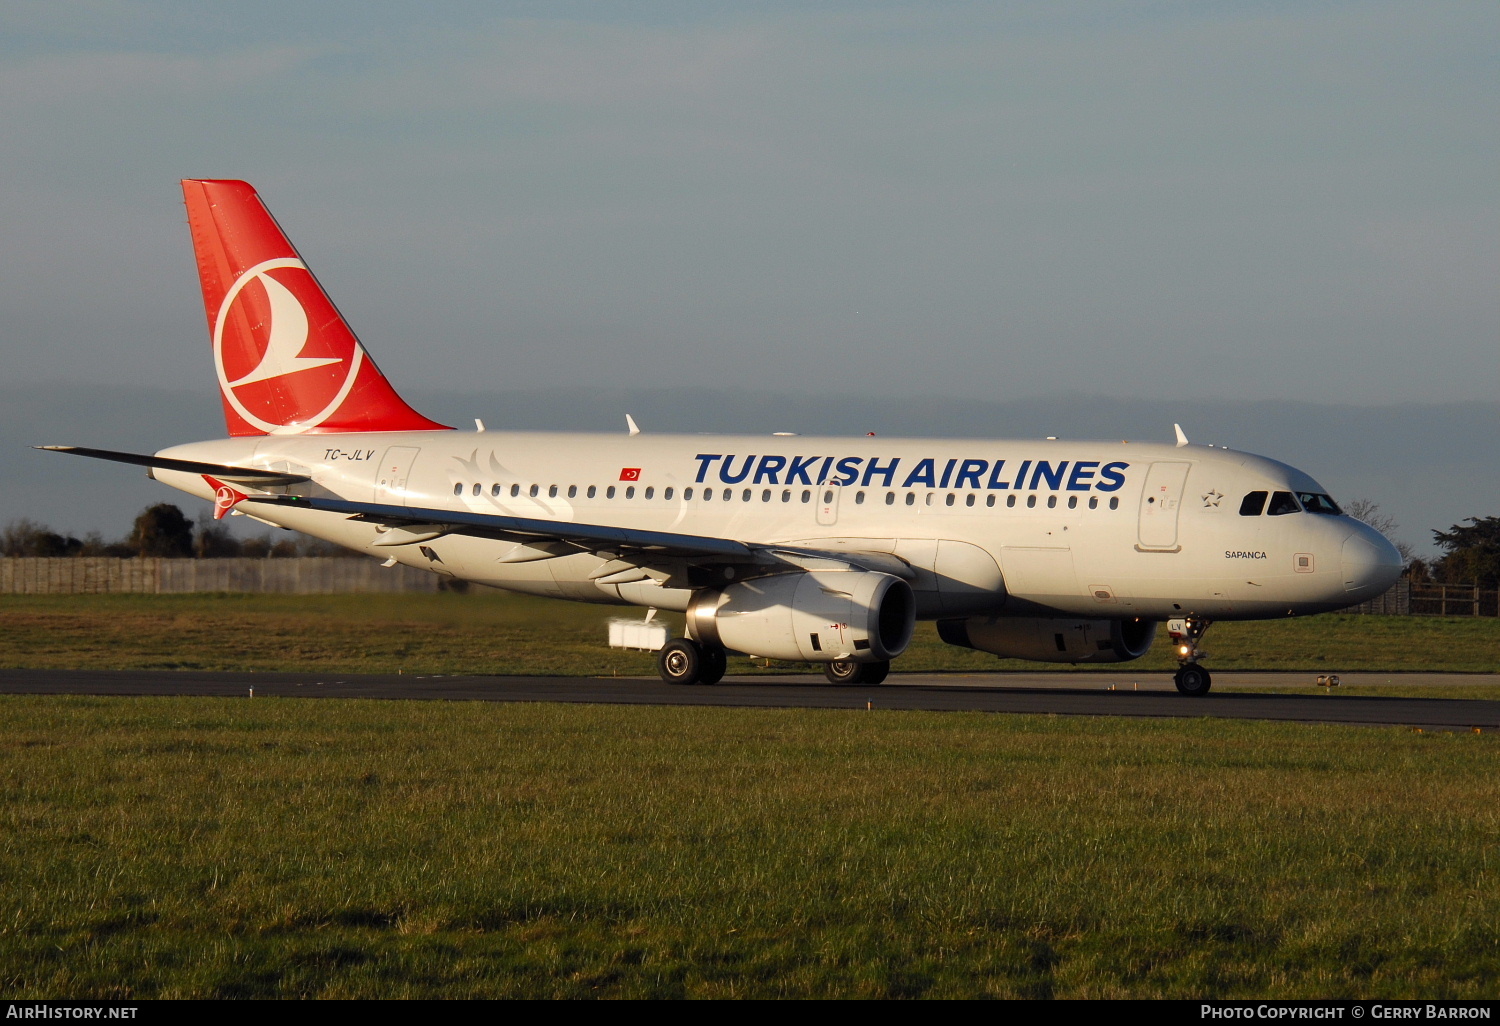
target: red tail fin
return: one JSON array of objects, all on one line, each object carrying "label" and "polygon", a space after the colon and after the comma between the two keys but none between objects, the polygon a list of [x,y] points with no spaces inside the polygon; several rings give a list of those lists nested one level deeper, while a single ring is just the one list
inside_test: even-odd
[{"label": "red tail fin", "polygon": [[231,436],[311,432],[319,433],[445,429],[408,406],[385,379],[248,182],[184,179],[183,186],[227,425]]}]

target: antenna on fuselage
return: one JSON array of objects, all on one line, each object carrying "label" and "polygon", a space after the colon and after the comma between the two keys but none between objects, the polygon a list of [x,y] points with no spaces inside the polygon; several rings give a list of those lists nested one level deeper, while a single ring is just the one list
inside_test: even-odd
[{"label": "antenna on fuselage", "polygon": [[631,415],[627,413],[626,416],[628,435],[633,437],[641,433],[641,430]]},{"label": "antenna on fuselage", "polygon": [[1189,441],[1182,428],[1179,424],[1174,423],[1174,429],[1176,437],[1176,447],[1183,447],[1188,445]]}]

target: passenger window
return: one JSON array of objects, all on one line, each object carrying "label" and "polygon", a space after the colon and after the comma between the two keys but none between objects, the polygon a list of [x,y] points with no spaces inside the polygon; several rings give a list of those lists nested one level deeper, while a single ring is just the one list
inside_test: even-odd
[{"label": "passenger window", "polygon": [[517,497],[520,492],[520,485],[517,483],[513,483],[510,489],[510,493],[511,497]]},{"label": "passenger window", "polygon": [[975,494],[970,493],[965,496],[965,502],[966,506],[971,507],[975,505],[976,499]]},{"label": "passenger window", "polygon": [[1098,496],[1091,496],[1089,500],[1088,507],[1090,509],[1096,509],[1098,505]]},{"label": "passenger window", "polygon": [[885,501],[887,505],[893,505],[896,497],[894,492],[888,492]]},{"label": "passenger window", "polygon": [[1119,505],[1119,501],[1118,497],[1111,497],[1109,504],[1109,508],[1112,510],[1117,510]]},{"label": "passenger window", "polygon": [[763,502],[767,502],[771,501],[772,493],[770,489],[763,490],[762,499]]},{"label": "passenger window", "polygon": [[714,496],[714,492],[712,488],[704,489],[703,496],[703,501],[711,501]]},{"label": "passenger window", "polygon": [[863,504],[865,497],[865,492],[861,491],[856,493],[855,500],[855,504],[858,505]]},{"label": "passenger window", "polygon": [[578,489],[576,485],[570,485],[567,494],[570,499],[576,497]]},{"label": "passenger window", "polygon": [[1272,495],[1266,515],[1277,516],[1299,512],[1300,508],[1291,493],[1278,491]]},{"label": "passenger window", "polygon": [[950,506],[954,505],[955,501],[955,495],[952,493],[948,493],[946,497],[946,505]]},{"label": "passenger window", "polygon": [[472,491],[471,494],[476,497],[480,495],[482,490],[481,484],[476,482],[472,487]]},{"label": "passenger window", "polygon": [[1013,494],[1007,497],[1007,507],[1012,508],[1016,506],[1017,500],[1017,496]]},{"label": "passenger window", "polygon": [[632,485],[627,487],[625,495],[625,499],[633,499],[635,496],[635,487]]},{"label": "passenger window", "polygon": [[692,487],[686,487],[683,494],[684,500],[690,500],[693,498],[694,490]]},{"label": "passenger window", "polygon": [[811,496],[811,491],[807,489],[804,489],[801,494],[801,503],[809,503]]},{"label": "passenger window", "polygon": [[991,494],[986,497],[986,507],[994,507],[996,503],[996,495]]},{"label": "passenger window", "polygon": [[1068,502],[1068,509],[1076,509],[1078,502],[1078,496],[1070,496]]},{"label": "passenger window", "polygon": [[792,493],[790,489],[784,489],[782,494],[781,501],[784,503],[790,502]]},{"label": "passenger window", "polygon": [[672,500],[674,492],[673,487],[669,486],[664,491],[663,496],[664,500],[668,501]]},{"label": "passenger window", "polygon": [[654,496],[654,487],[648,486],[645,490],[644,494],[644,498],[648,500],[652,499]]},{"label": "passenger window", "polygon": [[1048,497],[1047,504],[1048,509],[1055,508],[1057,504],[1057,495],[1052,495]]},{"label": "passenger window", "polygon": [[911,506],[915,504],[915,497],[914,493],[908,492],[906,498],[906,505]]},{"label": "passenger window", "polygon": [[930,507],[933,503],[934,493],[928,492],[925,496],[925,504]]},{"label": "passenger window", "polygon": [[606,494],[606,499],[612,499],[615,497],[616,487],[612,485],[607,487]]},{"label": "passenger window", "polygon": [[747,488],[742,491],[742,501],[747,502],[751,500],[752,494],[752,490]]},{"label": "passenger window", "polygon": [[553,498],[557,497],[558,491],[558,486],[554,484],[554,485],[549,486],[548,494],[549,498]]},{"label": "passenger window", "polygon": [[1027,501],[1027,508],[1035,508],[1037,501],[1037,496],[1033,494],[1028,496]]},{"label": "passenger window", "polygon": [[591,499],[595,498],[597,494],[597,490],[596,486],[592,485],[588,486],[586,494],[587,498]]},{"label": "passenger window", "polygon": [[463,484],[460,482],[455,484],[453,494],[456,496],[461,496],[463,492]]},{"label": "passenger window", "polygon": [[1263,512],[1268,494],[1266,491],[1252,491],[1244,497],[1239,511],[1241,516],[1259,516]]},{"label": "passenger window", "polygon": [[529,492],[529,496],[534,498],[538,496],[539,492],[539,485],[534,484],[530,486]]},{"label": "passenger window", "polygon": [[723,501],[730,501],[732,498],[732,490],[728,488],[723,489],[722,497]]},{"label": "passenger window", "polygon": [[502,488],[500,484],[496,483],[491,486],[491,497],[499,497],[501,494]]}]

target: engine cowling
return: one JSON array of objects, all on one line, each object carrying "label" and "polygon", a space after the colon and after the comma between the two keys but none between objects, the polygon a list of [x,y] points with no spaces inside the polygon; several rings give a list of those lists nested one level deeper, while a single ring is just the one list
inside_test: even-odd
[{"label": "engine cowling", "polygon": [[777,659],[814,662],[847,661],[864,663],[890,660],[900,655],[911,641],[915,622],[915,599],[907,582],[892,575],[862,570],[806,571],[752,579],[723,588],[696,593],[687,611],[688,634],[696,640],[746,654]]},{"label": "engine cowling", "polygon": [[992,653],[1002,657],[1047,662],[1084,663],[1110,663],[1134,660],[1146,654],[1153,643],[1158,624],[1151,620],[1071,620],[1039,618],[971,617],[966,619],[943,620],[937,623],[940,638],[950,644]]}]

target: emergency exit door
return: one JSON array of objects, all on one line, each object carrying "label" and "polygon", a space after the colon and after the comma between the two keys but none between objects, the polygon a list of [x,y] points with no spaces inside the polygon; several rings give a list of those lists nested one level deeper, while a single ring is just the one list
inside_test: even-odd
[{"label": "emergency exit door", "polygon": [[816,520],[819,525],[827,526],[836,524],[841,486],[834,484],[825,484],[818,487]]}]

